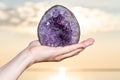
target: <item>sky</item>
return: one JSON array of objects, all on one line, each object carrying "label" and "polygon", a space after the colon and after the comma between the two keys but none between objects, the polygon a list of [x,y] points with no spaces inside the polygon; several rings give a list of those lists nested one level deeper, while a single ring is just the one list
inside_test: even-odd
[{"label": "sky", "polygon": [[52,4],[56,3],[61,4],[59,3],[64,4],[66,4],[72,6],[82,6],[92,8],[97,8],[108,11],[113,12],[114,10],[114,14],[115,13],[119,12],[120,6],[119,5],[120,1],[118,0],[108,0],[110,1],[106,0],[78,0],[80,1],[76,0],[63,0],[65,1],[57,0],[58,1],[52,0],[10,0],[12,1],[5,0],[1,0],[1,2],[3,2],[7,4],[8,6],[13,7],[19,6],[27,2],[41,2],[54,3]]},{"label": "sky", "polygon": [[[120,0],[63,0],[56,0],[58,1],[52,0],[4,0],[0,0],[0,45],[0,66],[1,66],[10,60],[22,50],[32,41],[38,39],[37,36],[37,27],[42,16],[45,12],[47,10],[52,6],[58,4],[64,5],[66,7],[71,10],[76,17],[80,25],[81,36],[80,37],[80,42],[85,39],[89,37],[91,37],[95,39],[95,44],[84,51],[79,55],[69,59],[63,61],[58,63],[46,63],[36,64],[31,67],[30,70],[40,69],[48,69],[47,65],[51,69],[53,69],[53,66],[57,68],[61,66],[68,67],[66,68],[81,69],[120,69],[120,63],[119,65],[120,57],[120,28],[120,5],[119,7]],[[29,78],[25,79],[28,80]]]}]

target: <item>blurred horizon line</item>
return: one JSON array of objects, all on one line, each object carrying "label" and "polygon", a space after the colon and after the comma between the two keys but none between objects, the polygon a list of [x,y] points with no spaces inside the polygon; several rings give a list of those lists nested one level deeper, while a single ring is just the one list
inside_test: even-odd
[{"label": "blurred horizon line", "polygon": [[[65,71],[70,72],[120,72],[120,68],[91,68],[77,69],[73,69],[69,68]],[[58,72],[59,71],[59,67],[58,69],[46,68],[40,68],[42,69],[34,68],[30,68],[32,69],[27,69],[27,71],[31,71],[40,72],[49,72],[53,71],[54,72]]]}]

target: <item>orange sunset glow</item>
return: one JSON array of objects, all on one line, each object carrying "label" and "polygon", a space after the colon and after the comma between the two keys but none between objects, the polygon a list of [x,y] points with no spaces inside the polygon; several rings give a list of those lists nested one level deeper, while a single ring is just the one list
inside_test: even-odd
[{"label": "orange sunset glow", "polygon": [[67,59],[57,63],[52,62],[50,63],[39,63],[32,66],[28,69],[20,76],[19,80],[120,80],[120,63],[119,65],[120,57],[120,7],[118,3],[120,3],[120,1],[118,0],[82,0],[81,1],[77,0],[56,0],[58,1],[50,0],[18,0],[18,2],[14,0],[1,0],[0,3],[0,67],[9,61],[27,46],[31,41],[36,40],[38,39],[37,34],[37,28],[40,20],[42,16],[45,12],[47,10],[52,6],[56,4],[60,4],[65,6],[71,10],[77,19],[80,25],[80,29],[81,33],[79,42],[90,37],[94,38],[95,39],[95,43],[77,56]]}]

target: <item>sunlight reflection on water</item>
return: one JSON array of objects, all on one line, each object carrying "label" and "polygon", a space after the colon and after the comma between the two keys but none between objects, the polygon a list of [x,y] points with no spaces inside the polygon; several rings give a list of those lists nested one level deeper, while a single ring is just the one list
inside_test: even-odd
[{"label": "sunlight reflection on water", "polygon": [[62,67],[58,68],[55,72],[54,70],[52,71],[53,70],[49,71],[51,70],[45,71],[46,70],[40,71],[29,71],[29,70],[23,73],[23,74],[19,80],[120,80],[120,71],[110,70],[112,71],[108,70],[110,71],[105,70],[107,71],[103,71],[97,70],[99,71],[95,70],[97,71],[93,70],[95,71],[78,71],[80,70],[76,71],[78,70],[73,71],[69,71],[68,68],[64,67]]}]

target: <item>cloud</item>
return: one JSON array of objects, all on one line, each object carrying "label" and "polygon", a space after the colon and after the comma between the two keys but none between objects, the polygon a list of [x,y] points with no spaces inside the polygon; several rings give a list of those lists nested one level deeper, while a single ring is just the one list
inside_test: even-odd
[{"label": "cloud", "polygon": [[[30,26],[34,27],[38,26],[38,24],[42,16],[47,9],[51,6],[53,6],[46,3],[40,2],[38,3],[28,2],[23,5],[19,6],[15,8],[11,8],[7,7],[4,3],[0,3],[0,26],[16,26],[14,27],[18,26],[22,28],[22,27],[27,26],[25,27],[30,27]],[[120,30],[120,22],[119,24],[120,19],[120,15],[111,14],[100,10],[98,9],[85,8],[78,6],[79,7],[75,7],[69,8],[75,15],[80,25],[80,27],[83,35],[84,34],[94,32],[105,31]]]},{"label": "cloud", "polygon": [[4,3],[0,2],[0,9],[6,9],[6,7],[7,7]]},{"label": "cloud", "polygon": [[2,21],[7,20],[8,16],[4,11],[0,11],[0,20],[4,20]]},{"label": "cloud", "polygon": [[119,22],[120,20],[120,15],[118,15],[107,13],[97,9],[92,9],[80,7],[75,7],[71,9],[74,13],[76,17],[77,18],[80,25],[81,25],[81,30],[82,28],[83,33],[93,32],[104,31],[119,30],[120,30],[120,26],[119,28],[120,24]]},{"label": "cloud", "polygon": [[4,22],[4,21],[8,19],[9,16],[8,15],[5,11],[7,8],[7,6],[3,3],[0,2],[0,24]]},{"label": "cloud", "polygon": [[40,19],[45,11],[47,7],[45,6],[48,4],[41,3],[37,3],[27,2],[26,4],[13,8],[7,7],[4,3],[0,3],[1,4],[0,7],[0,26],[6,26],[8,25],[17,26],[15,25],[20,26],[22,25],[27,26],[35,26],[39,23]]}]

